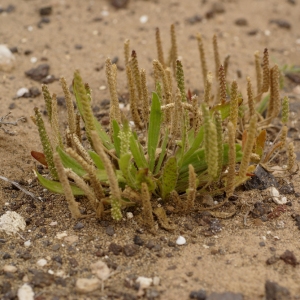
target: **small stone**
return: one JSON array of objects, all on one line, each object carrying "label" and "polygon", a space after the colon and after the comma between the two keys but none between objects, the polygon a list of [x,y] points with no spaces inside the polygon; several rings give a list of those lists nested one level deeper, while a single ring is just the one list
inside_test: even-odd
[{"label": "small stone", "polygon": [[24,241],[24,245],[27,249],[27,247],[30,247],[31,243],[31,241],[29,240],[25,242]]},{"label": "small stone", "polygon": [[10,104],[8,108],[11,110],[16,108],[16,104],[14,102]]},{"label": "small stone", "polygon": [[0,45],[0,70],[7,72],[11,71],[14,67],[15,65],[15,57],[6,45]]},{"label": "small stone", "polygon": [[58,255],[57,256],[53,256],[52,259],[54,261],[62,265],[63,263],[62,257]]},{"label": "small stone", "polygon": [[40,16],[48,16],[52,14],[52,6],[48,6],[40,8],[39,12]]},{"label": "small stone", "polygon": [[41,271],[35,271],[34,274],[34,276],[31,282],[33,286],[43,288],[47,286],[50,286],[54,281],[54,276],[51,274]]},{"label": "small stone", "polygon": [[60,248],[60,244],[56,244],[52,246],[52,250],[55,251],[59,250]]},{"label": "small stone", "polygon": [[186,244],[186,240],[183,236],[179,236],[176,241],[177,246],[178,245],[182,245]]},{"label": "small stone", "polygon": [[106,234],[110,236],[113,236],[115,234],[114,227],[110,225],[106,227]]},{"label": "small stone", "polygon": [[147,299],[151,299],[151,300],[159,297],[160,295],[160,294],[157,290],[153,289],[147,289],[145,295]]},{"label": "small stone", "polygon": [[186,19],[187,22],[192,25],[198,23],[202,21],[202,16],[198,15],[200,14],[195,14],[195,15]]},{"label": "small stone", "polygon": [[213,293],[209,295],[206,299],[209,300],[243,300],[244,298],[242,294],[238,293],[239,294],[230,292],[219,293],[213,292]]},{"label": "small stone", "polygon": [[115,243],[111,243],[109,246],[109,250],[111,253],[112,251],[114,255],[118,255],[122,252],[123,248],[122,246],[118,245]]},{"label": "small stone", "polygon": [[280,254],[280,259],[281,259],[286,263],[292,265],[294,267],[298,264],[297,260],[293,252],[288,250],[286,250],[281,256]]},{"label": "small stone", "polygon": [[6,265],[3,267],[3,271],[6,272],[11,273],[15,273],[17,271],[17,267],[10,265]]},{"label": "small stone", "polygon": [[266,264],[269,265],[271,265],[279,261],[280,258],[277,256],[274,255],[272,256],[266,260]]},{"label": "small stone", "polygon": [[29,90],[27,88],[23,87],[19,89],[16,94],[16,97],[19,98],[23,97],[26,93],[29,93]]},{"label": "small stone", "polygon": [[135,235],[134,238],[134,244],[138,245],[139,246],[143,246],[144,242],[144,240],[142,240],[142,239],[139,235]]},{"label": "small stone", "polygon": [[80,44],[75,44],[74,48],[77,50],[80,50],[84,47]]},{"label": "small stone", "polygon": [[71,257],[70,259],[69,257],[69,262],[72,268],[76,268],[79,264],[75,258]]},{"label": "small stone", "polygon": [[146,23],[148,20],[148,16],[146,15],[142,15],[139,20],[141,21],[139,22],[143,24]]},{"label": "small stone", "polygon": [[244,18],[238,18],[237,20],[236,18],[235,24],[238,26],[247,26],[248,25],[248,21]]},{"label": "small stone", "polygon": [[225,12],[225,5],[223,3],[219,2],[214,2],[212,5],[212,10],[215,14],[216,13],[220,14]]},{"label": "small stone", "polygon": [[151,278],[143,277],[141,276],[136,279],[137,284],[138,282],[140,286],[140,289],[145,289],[149,287],[150,287],[153,282],[153,279]]},{"label": "small stone", "polygon": [[45,266],[46,264],[47,266],[47,260],[42,258],[43,259],[39,259],[37,262],[37,265],[41,267]]},{"label": "small stone", "polygon": [[151,240],[149,240],[145,246],[146,246],[146,248],[150,249],[150,250],[154,248],[156,244],[155,241]]},{"label": "small stone", "polygon": [[154,286],[158,286],[160,283],[160,278],[158,276],[154,276],[153,279],[153,284]]},{"label": "small stone", "polygon": [[134,244],[128,244],[124,246],[123,249],[124,254],[129,257],[133,256],[137,253],[138,249],[138,246]]},{"label": "small stone", "polygon": [[287,20],[278,19],[274,19],[269,22],[272,23],[273,23],[277,25],[278,27],[286,29],[291,29],[291,25],[290,22],[286,21]]},{"label": "small stone", "polygon": [[19,288],[17,293],[18,297],[19,300],[33,300],[34,298],[34,293],[31,286],[25,283],[24,285]]},{"label": "small stone", "polygon": [[131,212],[127,212],[126,215],[127,219],[132,219],[133,217],[133,213]]},{"label": "small stone", "polygon": [[90,266],[92,273],[96,275],[99,279],[103,281],[109,278],[110,274],[110,270],[105,262],[104,262],[100,260],[95,263],[92,263]]},{"label": "small stone", "polygon": [[8,253],[4,253],[4,255],[2,257],[4,260],[12,258],[10,257],[12,256]]},{"label": "small stone", "polygon": [[118,9],[126,8],[129,2],[129,0],[111,0],[110,2],[112,6]]},{"label": "small stone", "polygon": [[76,282],[76,290],[80,293],[86,293],[91,292],[96,290],[101,286],[101,282],[99,279],[95,278],[89,278],[91,279],[83,278],[78,278]]},{"label": "small stone", "polygon": [[293,183],[289,183],[289,184],[282,185],[279,190],[280,193],[283,194],[293,194],[295,193]]},{"label": "small stone", "polygon": [[84,228],[84,224],[80,222],[79,222],[72,228],[75,230],[79,230],[83,228]]},{"label": "small stone", "polygon": [[259,246],[263,247],[266,246],[265,242],[261,241],[260,243],[259,241]]},{"label": "small stone", "polygon": [[27,260],[31,259],[32,257],[32,255],[28,252],[26,251],[20,254],[20,258],[21,258],[26,261]]},{"label": "small stone", "polygon": [[265,299],[268,300],[290,300],[292,299],[289,290],[286,288],[281,286],[275,282],[270,282],[272,281],[267,280],[265,284]]},{"label": "small stone", "polygon": [[35,68],[33,68],[25,72],[25,75],[29,77],[33,80],[40,82],[42,82],[43,79],[47,77],[49,73],[50,67],[48,64],[42,64]]},{"label": "small stone", "polygon": [[202,290],[196,291],[192,291],[189,296],[190,299],[205,300],[206,298],[206,291],[201,289]]}]

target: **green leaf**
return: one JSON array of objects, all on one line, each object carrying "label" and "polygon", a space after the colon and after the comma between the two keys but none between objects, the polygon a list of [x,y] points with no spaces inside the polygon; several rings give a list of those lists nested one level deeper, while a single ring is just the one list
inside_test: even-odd
[{"label": "green leaf", "polygon": [[[227,103],[219,104],[215,106],[210,109],[210,110],[211,115],[214,111],[219,110],[221,115],[222,120],[226,119],[230,114],[230,102],[225,102]],[[242,103],[242,98],[239,98],[239,107]]]},{"label": "green leaf", "polygon": [[[59,182],[54,181],[46,179],[41,175],[38,172],[34,171],[34,172],[38,179],[41,185],[50,191],[56,193],[60,194],[64,194],[63,187],[62,189],[62,184]],[[84,192],[79,188],[78,187],[71,184],[70,184],[73,194],[73,195],[77,196],[78,195],[84,195]]]},{"label": "green leaf", "polygon": [[152,94],[152,101],[150,115],[149,121],[148,138],[148,149],[149,167],[151,172],[153,172],[154,168],[155,160],[155,154],[156,150],[160,137],[160,129],[162,118],[162,114],[160,101],[158,96],[154,91]]},{"label": "green leaf", "polygon": [[118,162],[119,163],[119,167],[129,187],[136,188],[136,184],[135,180],[136,174],[136,170],[133,165],[131,161],[131,154],[129,153],[125,153],[127,154],[122,155]]},{"label": "green leaf", "polygon": [[193,155],[196,150],[198,150],[203,141],[204,135],[204,128],[205,127],[201,126],[199,131],[196,137],[195,138],[193,143],[190,148],[183,156],[182,162],[179,162],[179,166],[183,165],[182,164],[186,165],[186,163],[185,161],[192,155]]},{"label": "green leaf", "polygon": [[104,166],[102,161],[101,160],[101,159],[97,153],[93,151],[89,150],[88,152],[91,158],[98,169],[104,170]]},{"label": "green leaf", "polygon": [[138,168],[139,169],[144,168],[148,168],[148,164],[143,152],[143,149],[139,142],[135,138],[133,135],[130,138],[130,150],[133,156],[135,162]]},{"label": "green leaf", "polygon": [[169,194],[169,193],[175,189],[178,177],[178,171],[177,162],[175,157],[170,157],[165,164],[163,170],[162,169],[161,186],[161,196],[164,201]]},{"label": "green leaf", "polygon": [[270,94],[269,94],[267,95],[263,98],[263,99],[259,104],[259,105],[256,110],[262,115],[266,109],[267,109],[270,97]]},{"label": "green leaf", "polygon": [[120,133],[120,129],[119,125],[116,120],[113,120],[113,138],[114,146],[116,151],[117,157],[120,157],[120,153],[121,141],[119,137],[118,138],[119,131]]},{"label": "green leaf", "polygon": [[164,159],[167,147],[167,144],[169,140],[169,133],[168,128],[165,133],[165,134],[161,147],[161,152],[159,156],[159,157],[155,170],[154,175],[158,174],[160,171],[163,160]]},{"label": "green leaf", "polygon": [[105,147],[109,150],[114,149],[114,144],[112,144],[109,136],[102,127],[101,125],[95,117],[94,118],[94,122],[96,131],[102,142]]},{"label": "green leaf", "polygon": [[75,159],[71,157],[64,151],[58,146],[57,149],[56,149],[60,157],[64,167],[72,169],[76,174],[82,177],[83,176],[87,173],[82,167]]}]

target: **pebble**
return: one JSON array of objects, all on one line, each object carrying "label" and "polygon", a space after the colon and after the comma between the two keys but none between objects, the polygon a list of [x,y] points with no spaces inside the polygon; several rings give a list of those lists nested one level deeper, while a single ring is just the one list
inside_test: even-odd
[{"label": "pebble", "polygon": [[22,253],[21,253],[19,257],[26,261],[27,260],[31,259],[32,257],[31,253],[30,253],[26,251]]},{"label": "pebble", "polygon": [[55,256],[54,257],[53,255],[52,260],[62,265],[63,263],[62,257],[59,255]]},{"label": "pebble", "polygon": [[52,246],[52,250],[55,251],[59,250],[60,248],[60,244],[56,244]]},{"label": "pebble", "polygon": [[154,286],[158,286],[160,283],[160,278],[158,276],[154,276],[153,279],[153,284]]},{"label": "pebble", "polygon": [[10,235],[13,233],[17,233],[20,229],[23,230],[25,229],[26,225],[25,219],[20,215],[16,212],[12,211],[6,211],[0,218],[0,232],[3,231],[7,234]]},{"label": "pebble", "polygon": [[43,288],[47,286],[50,286],[54,281],[54,276],[51,274],[50,273],[54,271],[50,270],[49,269],[48,273],[41,271],[34,271],[34,276],[31,281],[31,283],[34,287],[38,287]]},{"label": "pebble", "polygon": [[275,282],[270,282],[272,281],[267,280],[265,284],[265,299],[268,300],[282,300],[280,299],[290,300],[291,298],[291,296],[289,290],[286,288],[281,286]]},{"label": "pebble", "polygon": [[202,290],[196,291],[192,291],[189,296],[190,299],[205,300],[207,296],[206,295],[206,291],[201,289]]},{"label": "pebble", "polygon": [[84,228],[84,224],[80,222],[79,222],[72,228],[75,230],[79,230],[83,228]]},{"label": "pebble", "polygon": [[293,183],[289,183],[289,184],[282,185],[279,190],[280,193],[283,194],[294,194],[295,192],[294,188]]},{"label": "pebble", "polygon": [[17,267],[10,265],[5,265],[3,268],[4,273],[5,272],[14,273],[17,271]]},{"label": "pebble", "polygon": [[30,247],[31,243],[31,241],[29,240],[25,242],[24,243],[25,248],[26,247]]},{"label": "pebble", "polygon": [[271,22],[269,23],[273,23],[277,25],[278,27],[286,29],[291,29],[291,25],[288,21],[280,19],[274,19],[269,21]]},{"label": "pebble", "polygon": [[46,78],[49,74],[50,66],[47,64],[42,64],[35,68],[33,68],[25,72],[25,75],[32,79],[33,80],[40,82],[43,82],[43,79],[47,79]]},{"label": "pebble", "polygon": [[124,254],[129,257],[134,256],[137,252],[139,247],[137,245],[133,244],[128,244],[124,246],[123,249]]},{"label": "pebble", "polygon": [[26,93],[29,93],[29,90],[27,88],[23,87],[19,89],[16,94],[16,97],[19,98],[23,97]]},{"label": "pebble", "polygon": [[110,274],[110,270],[106,263],[100,260],[96,262],[91,264],[90,266],[92,273],[96,275],[100,280],[104,281],[109,278]]},{"label": "pebble", "polygon": [[133,241],[135,242],[133,243],[139,246],[143,246],[144,245],[144,241],[139,235],[135,235]]},{"label": "pebble", "polygon": [[244,18],[238,18],[237,20],[236,18],[235,24],[238,26],[247,26],[248,25],[248,21]]},{"label": "pebble", "polygon": [[279,261],[280,258],[278,256],[274,255],[270,257],[266,260],[266,264],[268,265],[271,265]]},{"label": "pebble", "polygon": [[66,233],[66,231],[63,232],[59,233],[57,233],[55,237],[58,239],[61,239],[69,235]]},{"label": "pebble", "polygon": [[[127,212],[126,215],[127,219],[132,219],[133,217],[133,213],[131,212]],[[121,104],[122,104],[122,103],[121,102]]]},{"label": "pebble", "polygon": [[8,47],[4,45],[0,45],[0,70],[7,72],[11,71],[14,68],[15,64],[15,57]]},{"label": "pebble", "polygon": [[129,0],[111,0],[110,2],[112,6],[118,9],[126,8],[129,2]]},{"label": "pebble", "polygon": [[48,6],[40,8],[39,12],[40,16],[48,16],[52,14],[52,6]]},{"label": "pebble", "polygon": [[64,242],[69,243],[67,244],[72,244],[78,241],[79,237],[76,235],[70,235],[72,236],[68,236],[64,238]]},{"label": "pebble", "polygon": [[106,227],[106,234],[109,236],[113,236],[115,234],[114,227],[110,225]]},{"label": "pebble", "polygon": [[109,246],[109,250],[111,253],[112,251],[114,255],[118,255],[122,252],[123,248],[121,245],[117,245],[116,243],[111,243]]},{"label": "pebble", "polygon": [[182,245],[186,244],[186,240],[183,236],[179,236],[176,241],[177,246],[178,245]]},{"label": "pebble", "polygon": [[76,290],[81,293],[86,293],[91,292],[96,290],[101,286],[101,282],[99,279],[95,278],[89,278],[91,279],[85,278],[78,278],[76,282]]},{"label": "pebble", "polygon": [[294,267],[299,264],[296,257],[292,251],[286,250],[281,256],[280,254],[280,259],[284,261],[287,264],[289,264],[293,266]]},{"label": "pebble", "polygon": [[142,15],[139,20],[141,24],[142,23],[143,24],[147,22],[148,20],[148,16],[146,15]]},{"label": "pebble", "polygon": [[42,258],[43,259],[39,259],[37,262],[37,265],[41,267],[45,266],[46,264],[47,266],[47,260]]},{"label": "pebble", "polygon": [[17,295],[19,300],[33,300],[34,298],[34,293],[31,286],[25,283],[25,284],[18,289]]},{"label": "pebble", "polygon": [[12,256],[8,253],[3,253],[5,254],[1,257],[5,260],[6,259],[10,259],[11,257]]},{"label": "pebble", "polygon": [[154,279],[150,278],[139,276],[136,280],[137,283],[139,283],[140,289],[145,289],[151,286],[152,282],[153,284],[153,280]]},{"label": "pebble", "polygon": [[280,197],[280,194],[278,190],[274,187],[270,187],[269,188],[268,187],[269,193],[272,198],[272,199],[275,203],[280,205],[288,203],[287,202],[287,198],[285,197]]}]

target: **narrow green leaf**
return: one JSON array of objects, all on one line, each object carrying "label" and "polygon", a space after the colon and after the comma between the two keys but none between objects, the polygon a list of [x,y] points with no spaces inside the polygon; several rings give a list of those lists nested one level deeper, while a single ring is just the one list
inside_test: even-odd
[{"label": "narrow green leaf", "polygon": [[95,117],[94,118],[94,122],[96,131],[102,142],[105,147],[109,150],[114,149],[114,144],[112,144],[109,136],[102,127],[101,125]]},{"label": "narrow green leaf", "polygon": [[260,101],[259,105],[256,110],[261,114],[263,114],[266,109],[267,109],[270,97],[270,94],[269,94],[265,96],[262,101]]},{"label": "narrow green leaf", "polygon": [[165,134],[161,147],[161,152],[159,156],[159,157],[155,170],[154,175],[158,174],[161,168],[162,163],[166,153],[167,145],[167,144],[169,140],[169,133],[168,128],[165,133]]},{"label": "narrow green leaf", "polygon": [[[34,172],[38,179],[41,185],[50,191],[56,193],[60,194],[64,194],[62,186],[63,185],[59,182],[49,180],[45,178],[37,172],[35,170]],[[84,195],[84,192],[79,188],[78,187],[71,184],[70,184],[73,194],[73,195],[77,196],[78,195]]]},{"label": "narrow green leaf", "polygon": [[118,162],[119,163],[119,167],[129,187],[136,188],[135,178],[136,176],[136,170],[131,162],[131,154],[129,153],[125,153],[127,154],[122,155]]},{"label": "narrow green leaf", "polygon": [[119,131],[120,133],[120,129],[119,125],[116,120],[113,120],[113,138],[114,146],[116,151],[117,157],[120,157],[120,153],[121,141],[119,137],[118,138]]},{"label": "narrow green leaf", "polygon": [[170,157],[165,164],[162,172],[161,185],[161,195],[163,200],[165,200],[169,193],[175,189],[178,177],[178,171],[177,162],[175,157]]},{"label": "narrow green leaf", "polygon": [[133,135],[130,138],[130,150],[133,156],[135,162],[138,168],[139,169],[144,168],[148,168],[148,164],[143,152],[143,149],[139,142],[135,138]]},{"label": "narrow green leaf", "polygon": [[71,157],[64,151],[58,146],[57,149],[57,151],[62,161],[64,167],[72,169],[76,174],[82,177],[83,176],[87,173],[86,172],[76,160]]},{"label": "narrow green leaf", "polygon": [[160,129],[162,117],[162,114],[160,100],[158,96],[154,91],[152,94],[152,101],[150,115],[149,121],[148,138],[148,149],[149,167],[151,172],[153,172],[155,161],[155,154],[156,150],[160,137]]},{"label": "narrow green leaf", "polygon": [[101,159],[97,153],[93,151],[89,150],[88,152],[91,158],[98,169],[103,170],[104,170],[104,166],[102,161],[101,160]]},{"label": "narrow green leaf", "polygon": [[[230,102],[225,102],[227,103],[219,104],[215,106],[210,109],[210,111],[211,115],[214,111],[219,110],[221,115],[222,120],[226,119],[229,116],[230,112]],[[239,107],[242,103],[242,98],[239,98]]]}]

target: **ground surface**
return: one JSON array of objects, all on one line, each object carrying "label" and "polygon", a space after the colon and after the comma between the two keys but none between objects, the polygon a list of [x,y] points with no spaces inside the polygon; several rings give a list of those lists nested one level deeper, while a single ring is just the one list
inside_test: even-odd
[{"label": "ground surface", "polygon": [[[15,210],[28,221],[25,231],[13,237],[0,233],[0,294],[3,299],[13,299],[19,287],[27,282],[32,286],[37,299],[136,299],[138,292],[131,283],[138,276],[159,277],[159,285],[151,286],[143,297],[150,299],[188,299],[190,292],[204,289],[209,296],[212,292],[227,292],[241,293],[245,299],[262,299],[266,296],[265,283],[269,279],[288,289],[292,299],[300,299],[299,265],[288,264],[286,259],[274,260],[273,264],[266,264],[266,260],[272,256],[279,257],[288,249],[300,260],[299,231],[291,215],[299,213],[300,197],[299,175],[287,176],[279,181],[281,186],[293,181],[295,193],[286,195],[291,204],[280,217],[262,222],[260,218],[254,219],[251,212],[246,220],[245,215],[257,201],[263,201],[273,209],[276,205],[268,201],[266,194],[256,191],[238,192],[237,215],[227,220],[219,220],[223,230],[211,232],[202,217],[195,213],[184,217],[170,216],[177,228],[172,233],[161,230],[154,236],[141,230],[135,219],[125,219],[117,224],[110,221],[83,220],[79,222],[71,219],[63,198],[49,193],[38,185],[32,172],[36,164],[30,155],[31,150],[41,151],[37,130],[30,118],[36,105],[42,110],[45,106],[41,96],[15,99],[16,93],[21,87],[41,89],[41,84],[28,78],[24,72],[43,63],[50,64],[50,73],[57,78],[63,75],[71,83],[73,71],[79,68],[85,81],[88,81],[93,91],[95,112],[100,115],[104,109],[101,101],[109,98],[103,66],[106,56],[114,58],[119,66],[118,85],[120,94],[127,93],[123,53],[123,42],[127,37],[138,54],[141,67],[146,68],[149,79],[149,90],[153,89],[151,78],[151,60],[156,58],[155,37],[155,28],[159,26],[164,42],[165,57],[170,44],[169,28],[172,23],[176,25],[178,48],[185,70],[186,83],[189,88],[203,90],[198,50],[194,36],[199,31],[205,41],[210,70],[214,72],[211,38],[217,33],[222,61],[227,54],[231,55],[228,79],[236,79],[243,89],[248,75],[255,79],[253,52],[268,47],[272,64],[276,63],[281,67],[285,65],[300,65],[299,2],[282,0],[259,1],[233,0],[215,2],[202,0],[170,1],[130,1],[126,9],[116,9],[107,1],[51,0],[2,0],[1,5],[4,10],[11,4],[15,10],[0,13],[0,43],[5,44],[10,48],[17,47],[15,68],[9,72],[0,71],[0,117],[12,110],[13,118],[26,117],[27,121],[12,129],[18,133],[13,137],[0,132],[0,175],[19,182],[26,189],[41,197],[43,202],[36,201],[4,181],[0,180],[0,216],[7,210]],[[104,283],[104,290],[98,289],[90,294],[78,294],[74,288],[77,278],[92,278],[90,265],[101,259],[116,273]],[[300,87],[287,79],[282,93],[291,96],[293,108],[290,137],[294,142],[299,159],[299,115]],[[48,5],[52,7],[52,13],[41,21],[39,9]],[[116,247],[112,243],[122,246],[131,245],[118,255],[108,250]],[[59,82],[49,83],[50,90],[62,96]],[[187,244],[180,246],[174,244],[179,234],[187,238]],[[3,265],[14,265],[18,269],[14,273],[2,271]],[[37,261],[42,258],[47,259],[47,265],[43,267],[37,265]],[[63,124],[66,109],[60,105],[60,115]],[[213,3],[217,3],[219,13],[211,14]],[[66,231],[67,237],[58,240],[57,234]],[[147,23],[141,23],[139,18],[145,14],[148,18]],[[27,248],[23,245],[28,239],[32,244]],[[135,248],[132,244],[142,244],[136,235],[145,243]],[[286,297],[273,299],[291,299]]]}]

